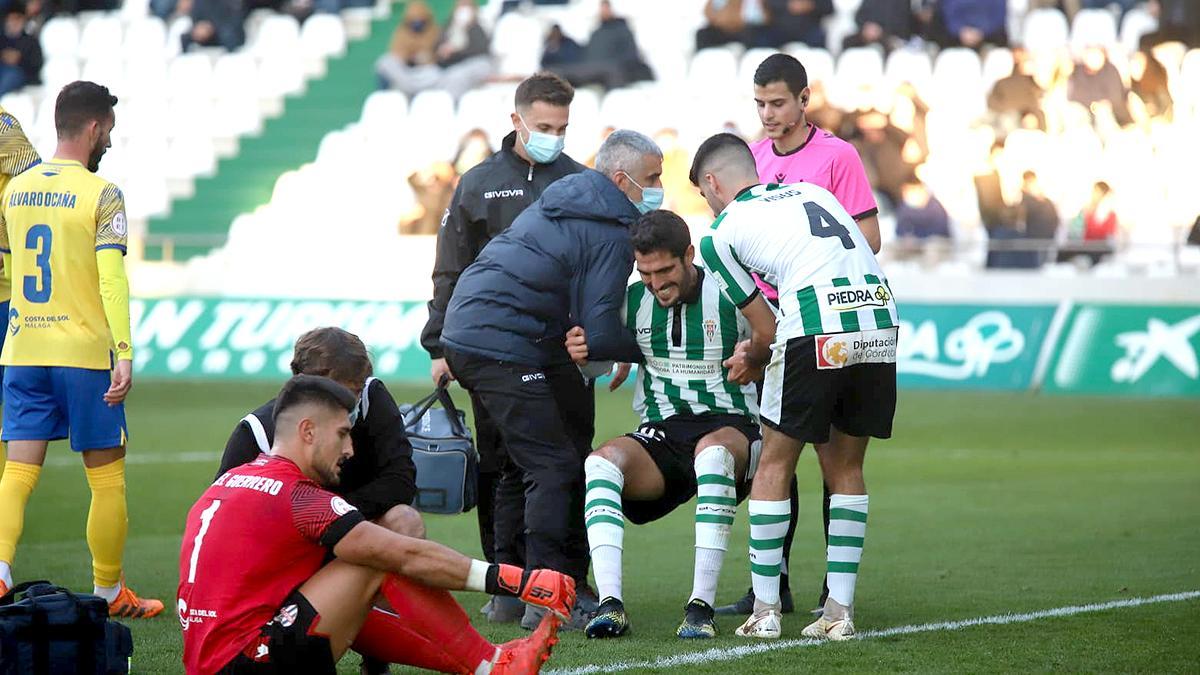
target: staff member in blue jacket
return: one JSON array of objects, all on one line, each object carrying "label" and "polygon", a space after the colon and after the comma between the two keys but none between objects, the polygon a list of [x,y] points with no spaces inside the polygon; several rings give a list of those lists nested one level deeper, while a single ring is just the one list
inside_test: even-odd
[{"label": "staff member in blue jacket", "polygon": [[[504,546],[523,528],[526,535],[525,564],[569,573],[582,585],[587,579],[587,542],[583,522],[583,461],[590,452],[594,426],[593,392],[565,350],[565,335],[572,326],[581,325],[588,335],[592,360],[632,362],[641,359],[636,342],[619,318],[634,260],[629,229],[638,216],[662,205],[662,152],[652,140],[637,132],[619,129],[606,140],[596,156],[596,168],[562,178],[553,184],[502,233],[492,240],[459,279],[448,306],[441,341],[450,371],[480,401],[495,424],[514,467],[503,475],[497,495],[496,518],[497,562],[507,562],[517,554]],[[532,627],[540,617],[530,608],[521,623]],[[587,620],[581,611],[570,623],[581,628]]]}]

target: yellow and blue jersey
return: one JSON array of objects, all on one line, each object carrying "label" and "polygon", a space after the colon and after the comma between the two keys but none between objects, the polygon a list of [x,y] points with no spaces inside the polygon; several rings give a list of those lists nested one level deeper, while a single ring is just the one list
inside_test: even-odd
[{"label": "yellow and blue jersey", "polygon": [[[1,194],[11,178],[40,163],[40,157],[29,141],[16,118],[0,107],[0,192]],[[10,282],[5,275],[0,274],[0,303],[8,302],[11,294]]]},{"label": "yellow and blue jersey", "polygon": [[8,333],[0,359],[4,366],[57,366],[105,370],[111,368],[112,350],[129,351],[129,344],[114,345],[101,298],[96,251],[110,247],[125,252],[128,227],[121,190],[87,170],[81,163],[57,158],[11,179],[0,197],[0,251],[11,254],[12,301],[8,320]]}]

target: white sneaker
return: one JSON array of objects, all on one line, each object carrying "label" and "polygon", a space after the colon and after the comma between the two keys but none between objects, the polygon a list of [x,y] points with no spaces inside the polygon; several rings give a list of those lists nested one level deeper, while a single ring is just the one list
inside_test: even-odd
[{"label": "white sneaker", "polygon": [[748,637],[760,639],[778,639],[781,635],[781,604],[765,605],[756,599],[753,613],[749,617],[742,625],[735,630],[735,634],[741,637]]},{"label": "white sneaker", "polygon": [[841,618],[827,619],[824,615],[803,629],[802,636],[820,640],[845,641],[853,639],[856,634],[852,618],[847,614]]}]

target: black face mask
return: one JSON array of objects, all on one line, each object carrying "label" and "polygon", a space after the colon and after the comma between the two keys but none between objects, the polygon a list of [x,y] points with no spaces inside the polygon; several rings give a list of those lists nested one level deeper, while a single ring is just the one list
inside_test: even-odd
[{"label": "black face mask", "polygon": [[408,23],[409,28],[414,32],[418,33],[423,32],[428,25],[427,20],[421,19],[413,20]]}]

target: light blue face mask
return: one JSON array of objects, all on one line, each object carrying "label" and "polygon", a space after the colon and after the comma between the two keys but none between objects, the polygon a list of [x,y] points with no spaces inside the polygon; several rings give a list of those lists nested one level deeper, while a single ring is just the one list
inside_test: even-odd
[{"label": "light blue face mask", "polygon": [[663,188],[643,187],[639,184],[627,173],[625,173],[626,177],[636,186],[642,191],[642,200],[633,204],[642,215],[661,208],[664,202],[665,196],[665,191]]},{"label": "light blue face mask", "polygon": [[533,162],[541,164],[548,164],[554,162],[562,152],[565,144],[565,137],[531,130],[520,115],[519,117],[523,126],[529,134],[529,139],[522,138],[526,153]]}]

